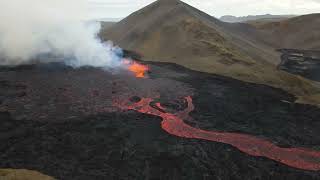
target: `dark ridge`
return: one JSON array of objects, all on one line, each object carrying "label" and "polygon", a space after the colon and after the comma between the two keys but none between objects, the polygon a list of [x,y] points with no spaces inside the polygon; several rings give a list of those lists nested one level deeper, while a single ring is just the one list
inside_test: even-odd
[{"label": "dark ridge", "polygon": [[312,80],[316,81],[320,81],[320,51],[310,50],[287,49],[286,49],[279,49],[278,51],[282,53],[281,59],[281,63],[278,65],[278,69],[280,69],[288,72],[294,74],[299,75]]}]

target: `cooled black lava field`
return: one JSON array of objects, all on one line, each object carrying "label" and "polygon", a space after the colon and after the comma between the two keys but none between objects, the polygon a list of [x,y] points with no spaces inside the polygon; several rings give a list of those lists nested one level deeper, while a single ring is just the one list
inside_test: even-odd
[{"label": "cooled black lava field", "polygon": [[[224,77],[192,71],[173,64],[151,63],[148,78],[137,78],[125,71],[105,71],[101,69],[89,68],[74,69],[58,64],[29,65],[16,67],[0,67],[0,168],[19,168],[36,170],[56,178],[64,180],[113,179],[165,179],[237,179],[241,180],[260,179],[294,179],[303,180],[320,179],[320,160],[317,156],[320,149],[320,109],[310,105],[294,104],[295,97],[281,90],[261,85],[247,83]],[[266,142],[272,142],[273,146],[270,151],[279,156],[272,158],[268,155],[254,156],[250,142],[244,141],[248,136],[257,138],[257,146]],[[224,135],[228,142],[210,140],[211,137],[199,138],[205,132],[230,133]],[[165,117],[177,120],[183,119],[186,128],[168,127],[164,125]],[[294,155],[299,147],[299,157],[307,161],[290,161],[291,155],[283,157],[280,151],[288,148]],[[146,98],[151,99],[147,107],[121,107],[122,103],[114,102],[141,103]],[[190,107],[190,102],[186,97],[192,98],[194,109],[188,114],[179,113]],[[257,148],[255,153],[269,154],[261,151],[269,151]],[[314,153],[315,158],[305,155],[305,151]]]}]

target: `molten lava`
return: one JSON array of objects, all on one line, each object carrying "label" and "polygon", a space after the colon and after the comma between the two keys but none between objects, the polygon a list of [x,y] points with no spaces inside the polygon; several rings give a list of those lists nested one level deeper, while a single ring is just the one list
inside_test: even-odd
[{"label": "molten lava", "polygon": [[123,59],[123,64],[127,65],[128,66],[128,70],[134,73],[137,78],[144,78],[146,73],[149,69],[150,68],[146,65],[141,64],[137,62],[125,59],[124,61]]},{"label": "molten lava", "polygon": [[174,114],[166,112],[166,108],[159,103],[156,103],[157,108],[154,108],[149,104],[155,100],[148,98],[143,98],[138,102],[135,103],[123,101],[122,102],[116,101],[113,104],[123,110],[134,110],[141,113],[153,115],[161,117],[163,120],[161,124],[162,128],[167,132],[172,135],[184,138],[200,139],[228,144],[251,156],[265,157],[292,167],[307,170],[320,171],[320,152],[301,148],[281,148],[269,141],[249,135],[244,134],[212,131],[207,131],[195,128],[184,123],[183,119],[190,118],[189,113],[194,110],[194,108],[191,97],[186,97],[188,104],[188,108],[185,110]]}]

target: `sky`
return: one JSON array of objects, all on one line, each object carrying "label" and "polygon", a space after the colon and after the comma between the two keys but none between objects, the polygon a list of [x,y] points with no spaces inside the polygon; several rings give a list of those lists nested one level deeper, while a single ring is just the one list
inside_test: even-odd
[{"label": "sky", "polygon": [[[320,13],[320,0],[182,0],[185,2],[211,15],[216,17],[220,17],[224,15],[245,16],[250,15],[273,14],[293,14],[297,15],[313,13]],[[127,16],[133,12],[155,1],[156,0],[88,0],[90,3],[90,17],[95,18],[123,18]]]}]

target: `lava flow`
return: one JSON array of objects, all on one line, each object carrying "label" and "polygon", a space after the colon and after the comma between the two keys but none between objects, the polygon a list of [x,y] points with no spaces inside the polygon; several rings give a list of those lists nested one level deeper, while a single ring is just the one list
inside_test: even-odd
[{"label": "lava flow", "polygon": [[150,68],[146,65],[144,65],[134,61],[125,59],[124,61],[123,59],[123,64],[127,65],[128,66],[128,70],[134,73],[137,78],[144,78],[146,73],[149,69]]},{"label": "lava flow", "polygon": [[183,111],[174,114],[166,112],[166,108],[159,103],[156,103],[157,108],[153,108],[150,103],[155,101],[150,98],[142,98],[139,102],[135,103],[123,101],[121,102],[115,100],[114,105],[123,110],[134,110],[141,113],[153,115],[161,117],[163,120],[161,123],[162,128],[167,132],[172,135],[184,138],[200,139],[228,144],[251,156],[261,157],[265,157],[298,169],[318,171],[320,170],[320,152],[302,148],[282,148],[277,146],[270,141],[255,137],[254,136],[236,133],[221,132],[215,131],[206,131],[192,127],[184,123],[183,119],[190,118],[189,113],[195,109],[191,97],[186,97],[188,104],[188,108]]}]

